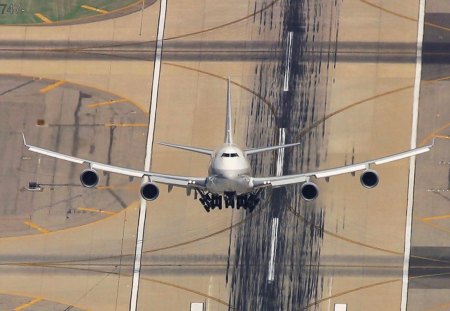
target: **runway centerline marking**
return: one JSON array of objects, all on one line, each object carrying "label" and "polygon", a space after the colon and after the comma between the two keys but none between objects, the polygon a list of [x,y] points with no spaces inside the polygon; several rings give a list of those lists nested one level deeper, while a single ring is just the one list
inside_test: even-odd
[{"label": "runway centerline marking", "polygon": [[39,93],[44,94],[64,84],[65,82],[64,80],[60,80],[43,88],[39,90]]},{"label": "runway centerline marking", "polygon": [[[153,139],[155,127],[157,101],[161,69],[162,53],[167,5],[167,0],[161,0],[160,7],[157,36],[157,37],[152,85],[150,108],[145,160],[144,165],[144,170],[149,171],[151,166]],[[136,242],[134,264],[132,282],[132,288],[130,298],[130,311],[136,311],[137,307],[140,275],[143,247],[145,223],[146,219],[147,203],[141,196]],[[148,177],[142,178],[142,184],[148,181]]]},{"label": "runway centerline marking", "polygon": [[288,33],[288,44],[286,52],[286,66],[284,78],[284,86],[283,90],[286,91],[290,90],[289,89],[289,80],[290,70],[292,51],[292,43],[293,33],[292,31]]},{"label": "runway centerline marking", "polygon": [[28,225],[30,227],[39,231],[40,231],[40,232],[45,234],[50,232],[50,231],[30,221],[24,221],[24,224]]},{"label": "runway centerline marking", "polygon": [[[284,156],[285,152],[285,148],[280,148],[282,149],[278,149],[277,153],[276,172],[276,176],[281,176],[283,173]],[[281,145],[285,144],[285,128],[280,128],[279,131],[279,144]]]},{"label": "runway centerline marking", "polygon": [[81,5],[81,8],[88,10],[97,12],[98,13],[104,14],[109,13],[109,11],[102,9],[97,8],[87,5]]},{"label": "runway centerline marking", "polygon": [[277,218],[273,218],[272,221],[271,241],[270,248],[270,255],[268,275],[268,282],[273,282],[274,280],[275,263],[274,263],[276,255],[277,240],[278,228],[279,219]]},{"label": "runway centerline marking", "polygon": [[[411,249],[412,223],[414,198],[415,174],[415,166],[416,168],[415,156],[410,158],[409,173],[409,179],[407,201],[407,209],[405,231],[404,261],[403,264],[402,288],[401,297],[401,311],[406,311],[407,307],[409,272]],[[418,118],[422,67],[422,51],[424,32],[425,0],[420,0],[419,7],[419,15],[417,37],[417,45],[416,66],[414,90],[413,110],[411,136],[411,149],[416,148],[417,144]]]},{"label": "runway centerline marking", "polygon": [[43,300],[44,299],[39,297],[37,298],[36,298],[27,303],[24,304],[20,306],[15,308],[14,311],[19,311],[24,310],[29,307]]},{"label": "runway centerline marking", "polygon": [[35,13],[34,15],[43,21],[43,22],[48,23],[52,23],[52,20],[51,20],[47,17],[40,13]]}]

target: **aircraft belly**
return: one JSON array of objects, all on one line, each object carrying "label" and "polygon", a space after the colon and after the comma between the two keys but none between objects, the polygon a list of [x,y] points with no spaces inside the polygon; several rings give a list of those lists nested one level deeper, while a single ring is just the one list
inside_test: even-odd
[{"label": "aircraft belly", "polygon": [[217,176],[211,176],[207,178],[206,186],[207,190],[212,193],[216,193],[218,194],[226,192],[235,192],[238,194],[250,192],[254,189],[250,185],[250,178],[246,176],[240,176],[236,178],[232,179],[225,178]]}]

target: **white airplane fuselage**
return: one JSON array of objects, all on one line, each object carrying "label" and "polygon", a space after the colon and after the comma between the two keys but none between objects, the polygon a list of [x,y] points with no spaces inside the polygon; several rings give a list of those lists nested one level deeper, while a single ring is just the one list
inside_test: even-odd
[{"label": "white airplane fuselage", "polygon": [[236,194],[248,193],[253,191],[253,185],[251,184],[250,169],[250,165],[248,160],[243,151],[236,145],[232,143],[225,143],[216,151],[211,159],[206,182],[206,187],[209,193],[222,194],[225,192],[236,192]]}]

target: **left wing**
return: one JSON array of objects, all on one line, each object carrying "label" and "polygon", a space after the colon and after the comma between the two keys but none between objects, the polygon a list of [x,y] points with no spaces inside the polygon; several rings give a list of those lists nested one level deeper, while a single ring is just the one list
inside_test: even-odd
[{"label": "left wing", "polygon": [[138,170],[115,166],[75,157],[52,151],[42,148],[27,144],[24,134],[22,134],[24,144],[30,151],[67,161],[79,164],[88,164],[91,168],[113,173],[116,173],[133,177],[138,177],[142,178],[145,176],[149,177],[151,181],[164,184],[182,187],[195,186],[200,187],[204,187],[206,178],[190,177],[164,174]]},{"label": "left wing", "polygon": [[373,160],[341,167],[306,173],[272,177],[252,178],[254,187],[258,187],[271,185],[275,187],[298,183],[307,182],[311,177],[320,178],[327,178],[332,176],[364,170],[368,169],[370,165],[377,165],[386,163],[406,158],[427,152],[434,146],[434,140],[431,145],[409,150],[404,152]]}]

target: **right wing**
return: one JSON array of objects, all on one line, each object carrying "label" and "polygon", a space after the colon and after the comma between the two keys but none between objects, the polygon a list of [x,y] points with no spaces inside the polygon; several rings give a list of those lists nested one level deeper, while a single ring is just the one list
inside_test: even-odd
[{"label": "right wing", "polygon": [[364,162],[345,166],[337,168],[327,169],[319,171],[306,173],[272,177],[260,177],[252,178],[254,186],[257,187],[269,186],[278,187],[286,185],[307,182],[311,177],[320,178],[325,178],[342,174],[355,172],[368,169],[370,165],[378,165],[414,156],[423,153],[428,152],[434,144],[434,142],[430,145],[410,150],[385,157]]},{"label": "right wing", "polygon": [[118,174],[126,175],[132,177],[138,177],[142,178],[146,176],[152,181],[154,182],[186,188],[192,186],[201,188],[205,187],[206,178],[190,177],[164,174],[151,172],[132,169],[120,167],[84,159],[71,156],[42,148],[27,144],[23,133],[23,143],[30,151],[49,156],[55,158],[79,164],[88,164],[90,168]]}]

